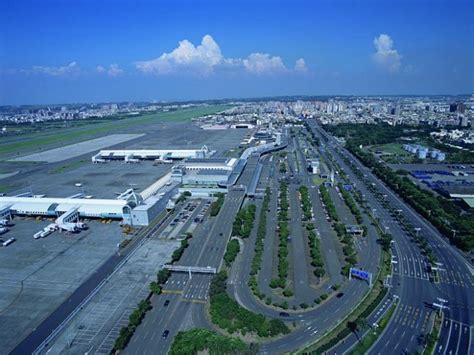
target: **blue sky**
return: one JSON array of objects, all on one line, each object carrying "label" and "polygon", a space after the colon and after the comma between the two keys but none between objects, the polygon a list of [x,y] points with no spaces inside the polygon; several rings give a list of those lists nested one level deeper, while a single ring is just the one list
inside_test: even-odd
[{"label": "blue sky", "polygon": [[207,1],[39,0],[35,1],[3,0],[0,4],[0,104],[19,104],[198,99],[284,95],[385,94],[454,94],[474,92],[474,2],[467,0],[337,0],[289,1]]}]

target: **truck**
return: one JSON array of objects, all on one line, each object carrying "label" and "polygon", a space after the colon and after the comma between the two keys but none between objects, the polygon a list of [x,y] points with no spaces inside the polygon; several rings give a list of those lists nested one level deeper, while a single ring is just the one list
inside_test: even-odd
[{"label": "truck", "polygon": [[76,225],[76,227],[82,230],[84,230],[88,229],[88,225],[85,223],[81,222],[77,222]]}]

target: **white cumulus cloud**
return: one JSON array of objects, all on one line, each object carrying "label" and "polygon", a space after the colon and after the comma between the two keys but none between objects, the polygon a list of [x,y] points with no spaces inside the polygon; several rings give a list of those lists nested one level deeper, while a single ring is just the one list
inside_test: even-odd
[{"label": "white cumulus cloud", "polygon": [[269,54],[257,53],[252,53],[245,59],[243,59],[243,65],[246,70],[251,73],[261,74],[281,71],[285,71],[287,70],[280,56],[270,56]]},{"label": "white cumulus cloud", "polygon": [[308,71],[308,67],[307,69],[305,61],[303,58],[299,58],[295,63],[294,70],[298,72],[306,72]]},{"label": "white cumulus cloud", "polygon": [[62,66],[33,66],[31,70],[23,70],[23,72],[30,73],[44,74],[45,75],[58,77],[65,76],[74,75],[79,73],[80,69],[77,63],[74,61],[66,65]]},{"label": "white cumulus cloud", "polygon": [[209,34],[203,37],[200,45],[194,46],[190,41],[186,40],[180,41],[178,47],[171,52],[162,54],[159,58],[146,61],[140,61],[135,63],[137,69],[145,73],[149,73],[158,75],[163,74],[167,74],[183,70],[191,70],[199,74],[208,74],[212,72],[215,67],[223,62],[223,57],[220,48]]},{"label": "white cumulus cloud", "polygon": [[111,64],[109,67],[108,71],[107,71],[110,76],[115,77],[120,75],[124,72],[123,71],[118,65],[119,64]]},{"label": "white cumulus cloud", "polygon": [[401,64],[402,55],[398,53],[396,49],[393,48],[393,41],[389,35],[385,34],[381,34],[375,38],[373,42],[376,50],[373,57],[376,63],[386,70],[392,73],[399,71]]},{"label": "white cumulus cloud", "polygon": [[[224,57],[218,44],[210,35],[205,35],[200,44],[196,46],[188,40],[184,40],[180,41],[178,47],[170,52],[161,54],[158,58],[143,61],[139,61],[135,63],[136,68],[143,73],[149,74],[160,75],[178,73],[189,73],[201,76],[207,76],[220,69],[227,70],[243,70],[249,73],[256,74],[264,74],[288,71],[281,57],[263,53],[252,53],[245,58],[228,58]],[[305,68],[304,60],[300,59],[298,69]]]},{"label": "white cumulus cloud", "polygon": [[105,73],[112,77],[116,77],[122,74],[123,74],[124,70],[119,67],[119,65],[114,63],[115,64],[110,64],[108,68],[105,67],[101,65],[99,65],[96,67],[96,71],[99,73]]}]

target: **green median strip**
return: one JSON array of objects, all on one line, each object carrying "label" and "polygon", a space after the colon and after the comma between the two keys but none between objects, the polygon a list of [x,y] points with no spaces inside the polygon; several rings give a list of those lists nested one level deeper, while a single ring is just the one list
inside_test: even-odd
[{"label": "green median strip", "polygon": [[396,308],[396,303],[391,305],[391,306],[379,322],[377,327],[373,330],[369,330],[365,336],[357,343],[357,345],[348,352],[348,355],[354,355],[365,354],[372,347],[383,332],[390,320]]},{"label": "green median strip", "polygon": [[436,313],[433,326],[429,334],[427,334],[425,338],[426,346],[425,350],[423,351],[423,355],[430,355],[434,354],[436,346],[437,343],[440,335],[441,327],[443,320],[443,314]]},{"label": "green median strip", "polygon": [[372,289],[368,291],[363,299],[355,309],[333,328],[327,332],[324,336],[303,350],[298,352],[300,354],[312,353],[319,354],[326,352],[335,346],[344,339],[351,333],[352,325],[360,322],[370,315],[374,309],[378,306],[385,296],[388,290],[383,285],[383,281],[390,272],[391,265],[390,260],[391,259],[390,254],[386,251],[381,252],[381,261],[380,265],[382,265]]}]

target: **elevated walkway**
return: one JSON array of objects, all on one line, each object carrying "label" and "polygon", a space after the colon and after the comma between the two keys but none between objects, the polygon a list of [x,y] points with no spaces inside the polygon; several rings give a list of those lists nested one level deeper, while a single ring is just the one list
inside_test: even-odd
[{"label": "elevated walkway", "polygon": [[212,274],[216,274],[217,271],[216,268],[208,266],[208,267],[189,266],[171,265],[164,265],[164,268],[169,270],[171,271],[182,272],[195,273]]}]

